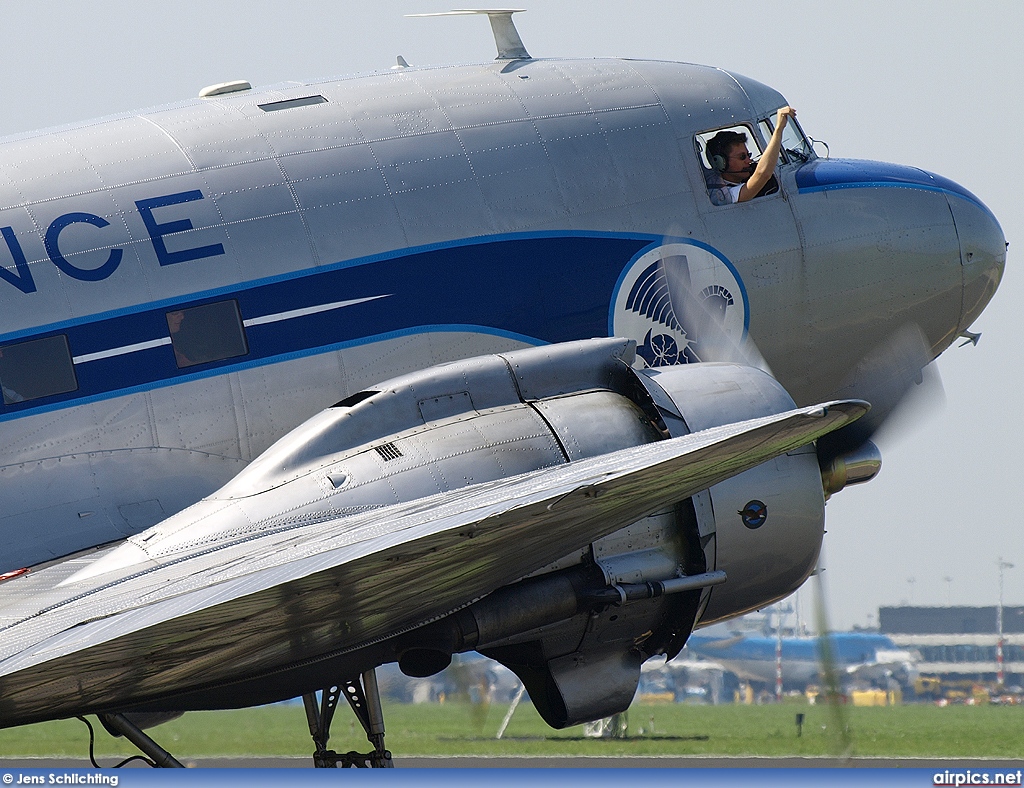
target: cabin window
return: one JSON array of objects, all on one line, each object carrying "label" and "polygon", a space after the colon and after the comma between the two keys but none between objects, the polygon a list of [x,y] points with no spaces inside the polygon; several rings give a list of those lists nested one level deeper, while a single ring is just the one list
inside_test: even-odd
[{"label": "cabin window", "polygon": [[[746,167],[755,166],[761,155],[760,141],[749,125],[741,124],[729,127],[720,128],[697,134],[694,139],[695,153],[702,167],[710,201],[716,205],[728,205],[734,203],[741,182],[737,183],[732,179],[723,176],[723,172],[736,171]],[[750,159],[730,158],[715,151],[716,147],[721,152],[722,144],[711,143],[717,138],[729,140],[728,145],[734,150],[739,150],[736,146],[742,143],[750,155]],[[778,191],[778,183],[774,175],[757,196],[761,197]]]},{"label": "cabin window", "polygon": [[229,300],[166,313],[168,328],[177,366],[183,368],[248,354],[247,341],[237,301]]},{"label": "cabin window", "polygon": [[8,405],[77,390],[78,385],[66,335],[58,335],[0,347],[0,383],[4,404]]}]

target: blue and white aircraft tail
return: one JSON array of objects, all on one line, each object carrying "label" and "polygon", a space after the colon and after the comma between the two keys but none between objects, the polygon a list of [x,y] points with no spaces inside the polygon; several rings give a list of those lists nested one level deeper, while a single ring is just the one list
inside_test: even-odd
[{"label": "blue and white aircraft tail", "polygon": [[[828,636],[830,656],[843,684],[855,680],[883,687],[892,679],[904,686],[916,676],[916,664],[920,658],[914,651],[898,648],[889,637],[876,633],[848,632],[832,632]],[[743,633],[724,637],[714,635],[695,633],[688,639],[686,648],[690,653],[716,662],[745,681],[774,685],[777,675],[779,638]],[[781,640],[781,662],[783,686],[787,689],[804,689],[810,684],[823,685],[824,645],[820,637],[806,636],[783,636]]]}]

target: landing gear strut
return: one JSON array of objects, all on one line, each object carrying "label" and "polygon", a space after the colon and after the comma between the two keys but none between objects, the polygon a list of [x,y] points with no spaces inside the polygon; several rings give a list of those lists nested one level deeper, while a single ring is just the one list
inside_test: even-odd
[{"label": "landing gear strut", "polygon": [[[362,768],[393,768],[392,755],[384,746],[384,721],[375,671],[371,669],[363,673],[361,678],[355,678],[323,690],[319,705],[315,693],[305,694],[303,699],[310,731],[316,748],[313,758],[315,768],[355,767]],[[327,748],[331,725],[338,702],[342,696],[346,698],[363,727],[369,742],[374,748],[371,752],[364,754],[353,751],[341,754]]]},{"label": "landing gear strut", "polygon": [[[177,760],[145,733],[133,722],[121,713],[99,713],[98,718],[107,731],[115,736],[123,736],[149,757],[135,756],[119,763],[114,769],[136,759],[147,761],[152,766],[162,768],[184,768],[184,765]],[[90,739],[90,760],[96,768],[100,768],[93,757],[93,748],[94,740],[92,727],[84,717],[78,717],[89,727]]]}]

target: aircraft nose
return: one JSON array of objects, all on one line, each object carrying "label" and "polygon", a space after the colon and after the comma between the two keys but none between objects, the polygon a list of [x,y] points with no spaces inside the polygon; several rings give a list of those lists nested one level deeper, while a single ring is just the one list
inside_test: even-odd
[{"label": "aircraft nose", "polygon": [[963,299],[959,330],[963,331],[969,328],[988,304],[997,289],[1005,267],[1007,246],[1004,234],[996,218],[983,203],[964,189],[957,193],[950,193],[948,198],[960,246],[963,281]]},{"label": "aircraft nose", "polygon": [[[853,227],[863,226],[865,237],[879,237],[881,256],[868,253],[864,258],[870,266],[885,258],[900,264],[873,302],[880,305],[889,293],[893,302],[889,315],[918,324],[936,353],[941,352],[959,334],[970,327],[994,295],[1005,267],[1006,243],[1001,227],[991,211],[971,192],[948,178],[913,167],[882,162],[836,159],[816,159],[798,168],[794,177],[802,199],[793,211],[808,216],[803,225],[813,227],[814,212],[826,203],[819,196],[826,195],[834,217],[833,224],[851,233]],[[912,293],[918,296],[908,306],[905,297]],[[908,277],[900,288],[897,274]],[[828,249],[829,256],[836,258],[835,249]]]}]

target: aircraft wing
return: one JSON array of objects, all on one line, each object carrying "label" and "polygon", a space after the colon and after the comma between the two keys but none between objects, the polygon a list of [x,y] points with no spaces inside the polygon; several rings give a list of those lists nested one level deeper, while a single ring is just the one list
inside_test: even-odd
[{"label": "aircraft wing", "polygon": [[199,544],[191,553],[69,583],[60,584],[110,549],[69,559],[0,584],[0,727],[129,706],[280,671],[308,661],[325,660],[402,633],[462,607],[650,513],[846,425],[868,410],[865,402],[843,401],[738,423],[341,518],[315,522],[300,521],[221,544]]}]

